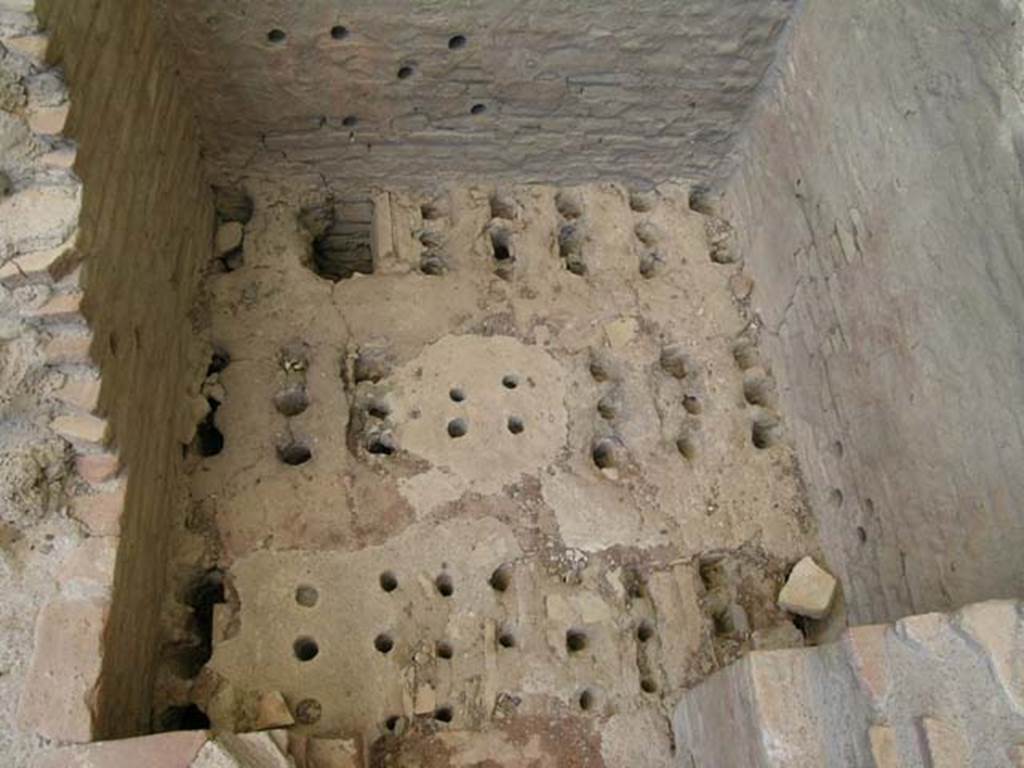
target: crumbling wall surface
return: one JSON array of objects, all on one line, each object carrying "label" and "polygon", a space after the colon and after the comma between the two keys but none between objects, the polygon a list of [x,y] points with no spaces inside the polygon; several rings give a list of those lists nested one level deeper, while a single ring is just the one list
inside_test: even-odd
[{"label": "crumbling wall surface", "polygon": [[1024,186],[1021,182],[1022,7],[998,1],[919,0],[838,4],[808,0],[792,28],[776,79],[759,106],[723,205],[738,227],[746,260],[759,282],[754,299],[763,321],[762,339],[785,369],[778,372],[827,551],[843,579],[852,620],[860,623],[1021,593],[1024,583],[1020,555],[1024,541],[1024,435],[1020,421],[1024,399],[1024,256]]},{"label": "crumbling wall surface", "polygon": [[442,180],[575,181],[613,178],[621,182],[703,177],[733,145],[737,126],[772,59],[792,4],[789,0],[645,0],[635,3],[564,0],[489,0],[481,2],[386,0],[238,3],[221,0],[160,0],[170,36],[181,46],[183,70],[203,105],[200,117],[210,162],[229,178],[295,176],[319,183],[321,174],[340,191],[384,185],[419,187]]},{"label": "crumbling wall surface", "polygon": [[193,416],[181,417],[190,364],[190,319],[200,268],[212,246],[213,204],[201,166],[193,112],[153,22],[149,1],[75,3],[41,0],[36,9],[51,36],[50,56],[63,67],[71,84],[72,108],[66,132],[80,145],[75,167],[84,187],[78,249],[83,259],[84,308],[93,336],[90,352],[103,374],[98,410],[106,418],[121,461],[129,476],[120,524],[121,535],[95,727],[97,737],[125,736],[148,730],[155,647],[166,560],[167,531],[181,488],[181,446],[191,435],[177,428],[178,422],[195,424]]}]

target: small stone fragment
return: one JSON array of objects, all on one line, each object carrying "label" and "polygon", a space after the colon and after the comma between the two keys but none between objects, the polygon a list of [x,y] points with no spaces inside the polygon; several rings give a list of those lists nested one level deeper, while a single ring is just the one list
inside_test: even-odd
[{"label": "small stone fragment", "polygon": [[266,730],[292,726],[295,721],[283,696],[279,691],[270,691],[261,696],[258,703],[255,730]]},{"label": "small stone fragment", "polygon": [[834,598],[836,587],[836,578],[818,566],[819,565],[808,555],[798,562],[791,573],[779,595],[778,602],[779,607],[791,613],[814,619],[820,619],[827,615]]}]

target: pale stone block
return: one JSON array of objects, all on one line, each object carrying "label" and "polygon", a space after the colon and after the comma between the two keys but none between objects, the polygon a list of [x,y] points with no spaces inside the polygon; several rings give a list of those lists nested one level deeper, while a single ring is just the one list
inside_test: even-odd
[{"label": "pale stone block", "polygon": [[102,662],[102,639],[110,605],[106,599],[55,599],[44,606],[37,619],[32,662],[23,686],[18,714],[19,726],[47,738],[72,742],[85,742],[93,738],[91,705]]},{"label": "pale stone block", "polygon": [[963,736],[958,730],[949,724],[930,718],[925,717],[918,723],[923,736],[923,743],[930,761],[928,765],[932,768],[961,768],[969,764],[967,745]]},{"label": "pale stone block", "polygon": [[71,441],[79,441],[98,444],[103,442],[107,433],[107,420],[88,414],[75,414],[77,415],[62,416],[52,421],[50,425],[54,432]]},{"label": "pale stone block", "polygon": [[890,677],[885,639],[888,629],[887,625],[870,625],[849,628],[845,640],[847,654],[853,668],[857,675],[860,686],[877,706],[884,698],[889,691]]},{"label": "pale stone block", "polygon": [[37,109],[29,115],[28,122],[30,128],[34,133],[48,136],[61,134],[65,128],[70,108],[69,103],[56,107],[49,107]]},{"label": "pale stone block", "polygon": [[56,396],[59,400],[65,403],[88,413],[95,411],[98,405],[101,386],[101,380],[97,378],[72,378],[68,377],[61,389],[57,391]]},{"label": "pale stone block", "polygon": [[900,768],[895,732],[893,728],[888,726],[874,725],[869,728],[869,739],[875,768]]},{"label": "pale stone block", "polygon": [[4,39],[3,43],[8,49],[37,63],[41,63],[44,61],[48,42],[48,38],[44,35],[37,35],[26,35],[8,38]]},{"label": "pale stone block", "polygon": [[1018,714],[1024,714],[1024,628],[1017,610],[1017,603],[1010,601],[990,601],[971,605],[960,611],[957,620],[961,629],[985,651],[991,668],[1009,703]]},{"label": "pale stone block", "polygon": [[814,560],[808,556],[799,561],[791,573],[779,595],[778,602],[779,607],[791,613],[818,620],[828,614],[834,598],[836,587],[836,580],[832,575],[820,568]]}]

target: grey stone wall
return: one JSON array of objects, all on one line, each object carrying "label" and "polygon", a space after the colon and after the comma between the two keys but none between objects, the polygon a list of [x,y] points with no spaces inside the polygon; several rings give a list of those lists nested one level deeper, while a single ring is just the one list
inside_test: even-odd
[{"label": "grey stone wall", "polygon": [[997,0],[914,0],[837,3],[806,0],[755,117],[725,201],[740,232],[746,259],[759,280],[754,299],[764,321],[763,338],[777,360],[786,409],[832,565],[841,574],[854,624],[953,607],[981,599],[1019,595],[1024,587],[1024,429],[1024,186],[1021,175],[1024,134],[1021,56],[1024,28],[1021,5]]},{"label": "grey stone wall", "polygon": [[182,70],[199,105],[207,158],[223,181],[238,177],[299,178],[350,192],[378,184],[424,187],[445,179],[546,181],[612,178],[625,182],[708,177],[732,145],[737,129],[772,58],[791,5],[790,0],[645,0],[636,4],[584,0],[479,0],[475,2],[382,0],[239,3],[203,0],[161,0],[169,36],[180,44]]}]

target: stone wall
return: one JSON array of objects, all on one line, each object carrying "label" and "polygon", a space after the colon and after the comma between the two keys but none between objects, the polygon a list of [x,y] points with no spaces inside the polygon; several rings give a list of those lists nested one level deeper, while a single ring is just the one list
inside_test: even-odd
[{"label": "stone wall", "polygon": [[129,475],[120,522],[121,536],[93,736],[110,738],[149,730],[153,664],[167,557],[166,540],[181,486],[181,442],[188,442],[194,419],[185,413],[186,384],[194,370],[190,318],[200,272],[211,250],[214,215],[211,194],[202,169],[192,107],[161,42],[147,1],[74,3],[42,0],[36,9],[51,35],[50,58],[62,66],[71,84],[72,108],[65,132],[79,143],[74,169],[84,184],[77,250],[83,260],[83,310],[93,334],[89,352],[103,375],[97,410],[106,420],[121,463]]},{"label": "stone wall", "polygon": [[167,16],[168,34],[180,44],[182,67],[203,106],[200,117],[210,163],[226,177],[299,178],[315,184],[327,181],[337,192],[383,185],[423,187],[445,180],[578,181],[612,177],[622,183],[708,176],[733,144],[738,127],[773,56],[791,6],[790,0],[650,0],[627,4],[590,0],[542,0],[473,2],[386,0],[285,2],[281,0],[248,4],[203,0],[170,0],[158,3]]},{"label": "stone wall", "polygon": [[1020,419],[1024,395],[1024,259],[1024,206],[1021,42],[1024,29],[1021,5],[997,0],[836,3],[808,0],[793,24],[773,82],[759,105],[723,205],[739,231],[747,264],[759,280],[754,300],[763,320],[762,338],[777,360],[790,424],[833,566],[841,574],[853,623],[953,607],[976,600],[1020,594],[1024,580],[1019,558],[1024,541],[1024,435]]}]

